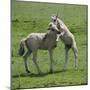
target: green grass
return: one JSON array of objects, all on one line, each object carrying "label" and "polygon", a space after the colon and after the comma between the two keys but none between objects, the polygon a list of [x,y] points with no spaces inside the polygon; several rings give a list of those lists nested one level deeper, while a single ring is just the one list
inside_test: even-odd
[{"label": "green grass", "polygon": [[[12,89],[21,88],[33,88],[57,86],[77,85],[86,85],[87,83],[87,6],[80,5],[76,5],[58,4],[42,3],[24,2],[16,2],[16,0],[12,0],[12,31],[11,29],[12,35],[12,77]],[[57,48],[54,51],[54,59],[56,63],[54,65],[54,73],[52,74],[48,73],[49,71],[49,67],[50,61],[48,57],[48,52],[43,50],[39,50],[38,53],[38,63],[43,73],[43,75],[39,75],[37,74],[37,70],[34,65],[31,59],[32,57],[33,56],[29,57],[28,64],[29,68],[32,73],[33,74],[27,74],[25,71],[23,59],[23,58],[17,55],[18,51],[20,40],[25,37],[30,33],[35,32],[46,32],[47,30],[48,24],[50,21],[50,16],[57,13],[57,9],[59,11],[59,15],[61,18],[63,20],[70,30],[75,36],[78,48],[78,70],[75,70],[74,65],[74,57],[72,51],[73,50],[70,50],[69,55],[69,61],[67,69],[67,71],[63,71],[64,61],[65,58],[64,53],[64,45],[62,42],[58,42]]]}]

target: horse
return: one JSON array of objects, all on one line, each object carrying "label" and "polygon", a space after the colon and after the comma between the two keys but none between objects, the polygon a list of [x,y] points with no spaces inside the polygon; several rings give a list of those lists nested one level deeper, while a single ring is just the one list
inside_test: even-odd
[{"label": "horse", "polygon": [[[32,60],[34,63],[37,69],[39,75],[40,74],[42,73],[37,63],[37,52],[39,49],[44,50],[48,50],[50,58],[50,63],[51,61],[50,66],[50,71],[52,74],[53,70],[53,53],[54,47],[55,49],[57,44],[56,37],[57,39],[57,34],[61,32],[56,28],[54,27],[50,27],[52,28],[47,28],[49,29],[48,32],[44,33],[32,33],[30,34],[25,38],[21,40],[19,50],[19,55],[22,56],[23,56],[24,61],[25,69],[27,73],[31,73],[30,72],[27,65],[27,59],[31,54],[31,52],[33,56]],[[44,38],[46,35],[47,37],[44,39]]]},{"label": "horse", "polygon": [[62,33],[58,34],[57,38],[57,42],[59,39],[59,37],[64,44],[65,46],[65,58],[64,71],[66,69],[68,61],[68,53],[71,47],[72,49],[74,54],[75,60],[75,68],[77,68],[78,64],[78,57],[77,59],[78,55],[78,51],[75,39],[74,35],[72,34],[62,20],[57,16],[51,16],[51,22],[49,23],[49,27],[53,27],[53,26],[58,29],[60,29],[58,30]]}]

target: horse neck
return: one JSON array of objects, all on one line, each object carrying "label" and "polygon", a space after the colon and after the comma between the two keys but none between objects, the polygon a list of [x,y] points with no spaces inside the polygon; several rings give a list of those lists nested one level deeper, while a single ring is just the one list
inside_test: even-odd
[{"label": "horse neck", "polygon": [[64,29],[67,33],[69,30],[65,24],[64,23],[64,22],[59,19],[57,19],[57,25],[58,29]]},{"label": "horse neck", "polygon": [[52,38],[50,39],[56,40],[57,37],[57,33],[52,31],[49,31],[48,36],[49,34],[49,38]]}]

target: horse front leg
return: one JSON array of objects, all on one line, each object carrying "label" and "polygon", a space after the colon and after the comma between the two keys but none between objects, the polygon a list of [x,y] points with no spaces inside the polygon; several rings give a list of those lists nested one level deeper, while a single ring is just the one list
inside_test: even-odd
[{"label": "horse front leg", "polygon": [[34,51],[33,54],[33,59],[32,59],[38,71],[38,74],[41,74],[42,73],[37,63],[37,51]]},{"label": "horse front leg", "polygon": [[53,73],[53,50],[49,50],[49,54],[50,60],[50,73]]}]

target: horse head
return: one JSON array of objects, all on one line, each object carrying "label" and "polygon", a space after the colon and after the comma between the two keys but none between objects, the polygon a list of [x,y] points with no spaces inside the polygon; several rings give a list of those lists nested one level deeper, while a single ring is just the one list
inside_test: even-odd
[{"label": "horse head", "polygon": [[60,32],[56,25],[54,23],[50,22],[49,25],[48,31],[49,30],[50,30],[59,34]]},{"label": "horse head", "polygon": [[55,16],[51,16],[51,22],[55,25],[56,25],[59,30],[60,28],[60,26],[61,22],[59,21],[61,21],[58,15],[53,15]]}]

